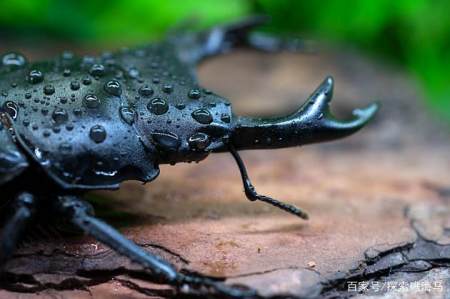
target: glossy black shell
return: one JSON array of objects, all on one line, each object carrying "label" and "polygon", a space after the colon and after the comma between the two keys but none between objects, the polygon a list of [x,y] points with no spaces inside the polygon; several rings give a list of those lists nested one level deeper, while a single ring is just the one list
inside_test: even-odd
[{"label": "glossy black shell", "polygon": [[[51,61],[29,64],[21,54],[12,53],[4,55],[0,72],[0,83],[3,130],[0,134],[2,141],[0,148],[0,183],[8,181],[21,173],[28,164],[27,159],[33,158],[55,182],[65,189],[116,189],[121,181],[130,179],[149,182],[159,174],[159,159],[164,156],[171,163],[170,158],[157,153],[175,151],[188,143],[191,136],[180,136],[185,132],[189,134],[213,123],[225,126],[230,123],[231,115],[229,104],[210,92],[199,88],[195,79],[193,66],[183,61],[183,50],[179,50],[171,41],[167,41],[133,50],[124,49],[116,53],[104,53],[98,57],[85,56],[80,59],[68,51]],[[12,156],[18,156],[20,164],[9,161]],[[185,160],[199,160],[186,153]]]}]

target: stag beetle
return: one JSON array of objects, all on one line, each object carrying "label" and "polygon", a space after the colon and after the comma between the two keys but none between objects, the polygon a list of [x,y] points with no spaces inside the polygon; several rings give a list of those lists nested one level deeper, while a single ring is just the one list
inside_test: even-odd
[{"label": "stag beetle", "polygon": [[115,53],[104,53],[98,57],[86,56],[80,58],[67,51],[50,61],[31,63],[20,53],[3,54],[0,69],[0,183],[3,196],[3,228],[0,237],[0,264],[4,264],[22,238],[29,224],[43,214],[62,218],[119,253],[138,263],[171,285],[209,288],[235,296],[244,296],[243,291],[203,276],[179,273],[168,263],[144,250],[104,222],[95,217],[91,206],[80,198],[83,192],[90,190],[115,189],[125,180],[152,181],[159,175],[159,164],[171,164],[204,160],[210,153],[230,152],[237,163],[241,174],[246,197],[252,201],[262,201],[305,219],[309,217],[301,209],[257,193],[250,180],[243,162],[238,154],[238,150],[280,148],[332,140],[348,136],[363,127],[377,111],[377,105],[373,104],[364,109],[353,110],[354,118],[348,121],[339,121],[332,116],[328,107],[334,90],[332,77],[326,78],[300,109],[285,117],[269,118],[234,116],[229,102],[222,97],[198,85],[195,72],[196,66],[205,59],[241,47],[246,47],[269,52],[285,50],[301,50],[302,43],[294,39],[283,39],[251,31],[254,27],[264,22],[260,18],[251,18],[240,22],[229,24],[198,32],[173,33],[163,41],[134,49],[124,49]]}]

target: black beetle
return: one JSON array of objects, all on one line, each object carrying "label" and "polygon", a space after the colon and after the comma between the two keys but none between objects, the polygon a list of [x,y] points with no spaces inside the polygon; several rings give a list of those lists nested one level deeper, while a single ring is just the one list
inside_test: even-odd
[{"label": "black beetle", "polygon": [[195,75],[195,66],[204,59],[240,47],[248,47],[270,52],[301,49],[302,43],[296,40],[282,39],[251,32],[252,28],[261,23],[262,18],[251,18],[242,22],[218,27],[198,33],[173,34],[161,42],[132,50],[125,49],[116,53],[105,53],[97,57],[86,56],[79,58],[68,52],[48,62],[28,63],[25,57],[16,53],[3,54],[0,70],[0,140],[0,182],[2,190],[2,200],[8,200],[3,218],[4,224],[0,238],[0,263],[4,263],[11,255],[29,223],[41,214],[61,217],[118,252],[143,266],[172,285],[207,286],[233,296],[242,296],[247,293],[203,277],[178,273],[171,265],[142,249],[105,223],[93,216],[92,207],[78,197],[87,190],[117,189],[124,180],[152,181],[159,175],[158,164],[199,161],[212,152],[231,152],[240,169],[247,198],[253,201],[260,200],[306,219],[308,214],[295,207],[256,193],[237,150],[281,148],[337,139],[350,135],[365,125],[378,109],[376,104],[354,112],[354,119],[344,122],[336,120],[329,111],[329,103],[332,97],[333,81],[330,77],[323,82],[300,109],[286,117],[272,118],[239,117],[233,114],[229,102],[210,91],[199,87]]}]

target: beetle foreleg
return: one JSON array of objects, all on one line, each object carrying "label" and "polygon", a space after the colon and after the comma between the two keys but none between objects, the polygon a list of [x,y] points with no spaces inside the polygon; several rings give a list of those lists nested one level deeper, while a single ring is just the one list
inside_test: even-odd
[{"label": "beetle foreleg", "polygon": [[[195,34],[193,38],[194,46],[188,47],[191,52],[187,55],[181,55],[188,57],[196,64],[206,58],[226,53],[237,48],[248,48],[260,51],[267,52],[292,51],[290,52],[310,51],[310,46],[300,39],[294,38],[282,38],[265,33],[252,31],[257,27],[268,23],[269,18],[264,16],[252,16],[237,22],[214,27],[210,30]],[[182,47],[184,52],[186,47]]]},{"label": "beetle foreleg", "polygon": [[251,201],[255,201],[257,200],[265,202],[306,220],[309,218],[308,214],[300,209],[292,205],[284,203],[275,199],[262,195],[258,194],[255,189],[251,182],[244,164],[241,158],[236,150],[233,145],[229,144],[229,149],[237,164],[239,168],[244,186],[244,190],[247,198]]},{"label": "beetle foreleg", "polygon": [[0,234],[0,266],[12,255],[17,245],[23,237],[26,227],[33,218],[36,211],[36,199],[31,193],[23,192],[16,197],[12,203],[13,212],[9,219],[6,222]]},{"label": "beetle foreleg", "polygon": [[93,216],[93,211],[91,206],[86,202],[74,196],[60,196],[58,199],[56,209],[69,217],[71,222],[77,227],[111,248],[120,254],[129,258],[133,261],[150,270],[157,276],[161,277],[168,283],[174,286],[181,287],[185,285],[211,288],[218,292],[232,297],[241,298],[255,294],[250,291],[242,291],[205,277],[187,275],[177,272],[173,266],[154,255],[147,252],[130,240],[126,238],[114,228]]}]

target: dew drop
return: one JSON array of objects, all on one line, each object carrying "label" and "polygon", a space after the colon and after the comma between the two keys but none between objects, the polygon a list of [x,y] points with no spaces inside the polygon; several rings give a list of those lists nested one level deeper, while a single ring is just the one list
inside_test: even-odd
[{"label": "dew drop", "polygon": [[96,143],[100,143],[104,141],[106,138],[106,131],[104,127],[100,125],[94,125],[90,130],[89,135],[92,140]]},{"label": "dew drop", "polygon": [[210,139],[208,135],[204,133],[200,132],[198,132],[189,137],[188,142],[191,149],[196,150],[202,150],[206,148],[210,143]]},{"label": "dew drop", "polygon": [[164,99],[159,98],[155,98],[147,105],[148,110],[157,115],[160,115],[165,113],[168,111],[169,107],[167,103]]},{"label": "dew drop", "polygon": [[64,123],[68,120],[68,114],[66,110],[62,108],[60,108],[56,107],[52,114],[52,118],[55,123],[59,125],[63,124]]},{"label": "dew drop", "polygon": [[54,94],[55,90],[54,86],[52,85],[46,85],[46,87],[45,85],[43,89],[44,93],[44,94],[49,95],[50,95]]},{"label": "dew drop", "polygon": [[86,55],[82,57],[81,65],[82,63],[82,65],[87,66],[94,64],[95,60],[95,58],[91,56]]},{"label": "dew drop", "polygon": [[65,51],[61,54],[61,58],[65,60],[70,60],[74,58],[74,53],[70,51]]},{"label": "dew drop", "polygon": [[100,77],[104,75],[105,73],[105,67],[101,64],[93,64],[90,69],[89,72],[92,76],[96,76]]},{"label": "dew drop", "polygon": [[19,53],[11,52],[12,53],[7,53],[2,56],[2,65],[5,66],[16,68],[18,68],[22,67],[27,64],[27,61],[25,57]]},{"label": "dew drop", "polygon": [[81,116],[82,112],[83,111],[79,108],[75,108],[73,111],[74,115],[77,116]]},{"label": "dew drop", "polygon": [[96,108],[100,105],[100,101],[96,96],[92,94],[87,94],[84,99],[84,104],[85,102],[86,107],[91,108]]},{"label": "dew drop", "polygon": [[198,109],[192,112],[192,117],[198,122],[202,124],[209,124],[211,123],[213,119],[211,114],[210,113],[207,109],[201,108],[203,109]]},{"label": "dew drop", "polygon": [[63,76],[66,77],[70,76],[71,74],[71,70],[69,69],[65,69],[63,72]]},{"label": "dew drop", "polygon": [[18,110],[19,108],[15,102],[11,101],[6,101],[3,106],[3,110],[14,120],[17,118],[18,114]]},{"label": "dew drop", "polygon": [[186,105],[183,103],[177,103],[175,107],[180,110],[181,110],[185,109]]},{"label": "dew drop", "polygon": [[70,85],[71,90],[75,90],[74,91],[79,89],[80,87],[80,83],[77,81],[72,81],[71,80]]},{"label": "dew drop", "polygon": [[115,80],[111,80],[107,82],[106,82],[104,86],[104,90],[108,93],[115,96],[120,96],[122,92],[121,83]]},{"label": "dew drop", "polygon": [[188,93],[188,97],[192,99],[199,99],[201,97],[201,93],[200,90],[196,89],[191,89]]},{"label": "dew drop", "polygon": [[145,85],[141,87],[138,92],[141,96],[147,97],[153,95],[154,91],[153,90],[150,86],[146,85]]},{"label": "dew drop", "polygon": [[89,77],[85,77],[82,79],[82,83],[85,85],[89,85],[93,82],[92,81]]},{"label": "dew drop", "polygon": [[173,86],[170,84],[165,84],[162,88],[162,90],[163,92],[168,94],[172,93],[173,89]]},{"label": "dew drop", "polygon": [[134,79],[138,77],[139,77],[140,73],[138,69],[134,67],[130,67],[132,68],[129,68],[127,73],[129,77]]},{"label": "dew drop", "polygon": [[41,82],[44,80],[44,76],[42,72],[38,70],[31,70],[29,73],[27,78],[28,82],[32,84],[36,84]]}]

